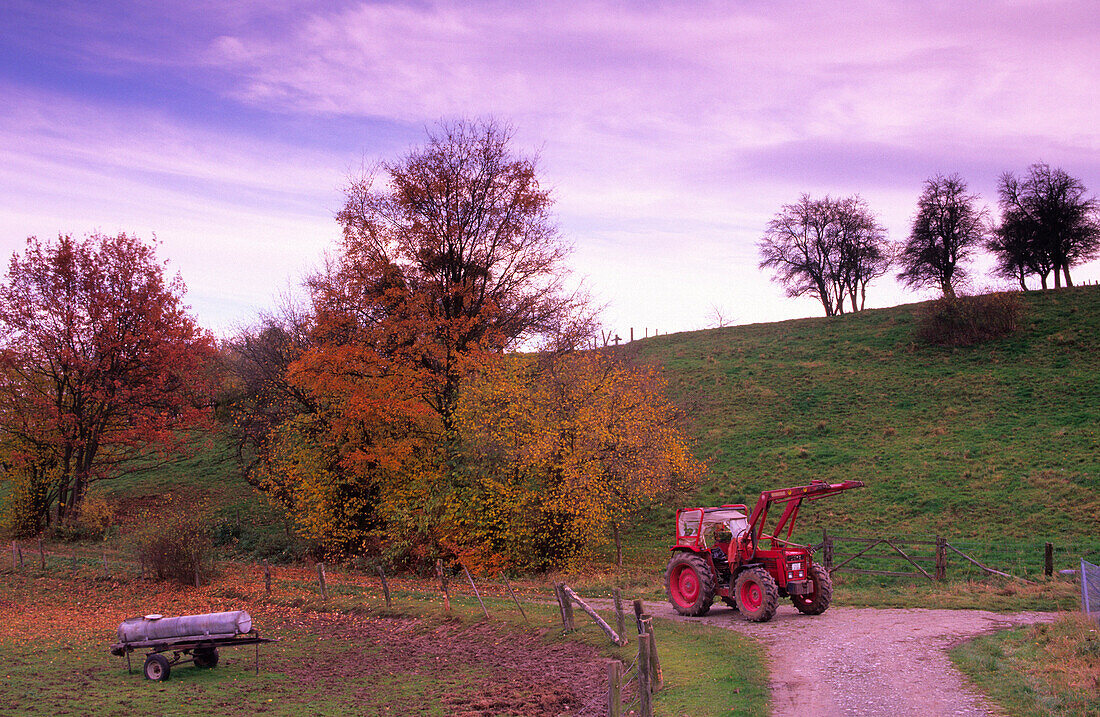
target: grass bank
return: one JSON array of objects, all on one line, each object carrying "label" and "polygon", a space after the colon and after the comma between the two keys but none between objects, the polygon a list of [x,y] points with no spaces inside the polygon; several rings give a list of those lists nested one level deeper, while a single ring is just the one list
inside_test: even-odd
[{"label": "grass bank", "polygon": [[983,691],[1014,717],[1090,717],[1100,714],[1100,625],[1079,614],[1066,614],[1050,625],[1042,624],[977,638],[954,648],[950,654],[954,663]]}]

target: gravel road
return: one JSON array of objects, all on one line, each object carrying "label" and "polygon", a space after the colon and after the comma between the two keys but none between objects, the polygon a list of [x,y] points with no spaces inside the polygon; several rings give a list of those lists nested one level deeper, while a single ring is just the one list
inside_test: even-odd
[{"label": "gravel road", "polygon": [[821,616],[804,616],[788,604],[781,605],[778,614],[768,623],[750,623],[722,604],[716,605],[705,618],[682,618],[666,603],[645,603],[648,614],[735,630],[760,640],[767,648],[771,664],[770,684],[774,717],[993,716],[1002,714],[995,706],[972,689],[949,661],[946,649],[970,637],[1019,625],[1053,621],[1055,614],[1034,612],[1000,614],[977,610],[893,609],[832,607]]}]

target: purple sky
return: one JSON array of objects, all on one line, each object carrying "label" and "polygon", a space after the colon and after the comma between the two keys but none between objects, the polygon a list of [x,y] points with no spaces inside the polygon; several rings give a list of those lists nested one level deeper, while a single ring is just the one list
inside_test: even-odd
[{"label": "purple sky", "polygon": [[[1100,194],[1100,13],[1094,1],[969,3],[694,3],[458,2],[451,4],[226,0],[81,2],[6,0],[0,8],[0,256],[19,249],[27,235],[124,231],[160,238],[162,254],[187,282],[190,302],[204,324],[222,334],[249,322],[333,247],[343,179],[364,162],[395,156],[424,138],[424,127],[444,117],[492,115],[517,126],[517,148],[540,153],[544,181],[554,188],[562,233],[575,245],[573,268],[602,303],[611,329],[666,332],[706,327],[714,306],[739,324],[821,314],[813,300],[789,300],[757,267],[756,243],[771,215],[801,194],[862,194],[896,241],[905,239],[922,182],[932,174],[958,172],[993,206],[998,175],[1041,160],[1063,168]],[[870,289],[868,305],[883,306],[921,299],[884,278]],[[1100,262],[1076,269],[1077,280],[1100,280]]]}]

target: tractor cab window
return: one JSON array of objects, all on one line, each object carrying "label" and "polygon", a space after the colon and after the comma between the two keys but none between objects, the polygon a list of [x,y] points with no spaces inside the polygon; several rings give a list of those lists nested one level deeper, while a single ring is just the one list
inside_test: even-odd
[{"label": "tractor cab window", "polygon": [[747,518],[740,516],[729,520],[727,524],[734,539],[737,539],[747,532],[749,528]]},{"label": "tractor cab window", "polygon": [[680,538],[695,538],[699,533],[703,510],[687,510],[681,512],[679,516],[678,532]]}]

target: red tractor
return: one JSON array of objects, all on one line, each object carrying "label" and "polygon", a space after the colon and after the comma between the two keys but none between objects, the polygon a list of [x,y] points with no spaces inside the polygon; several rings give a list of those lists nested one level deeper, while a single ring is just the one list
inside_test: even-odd
[{"label": "red tractor", "polygon": [[[828,608],[832,594],[831,577],[823,566],[813,563],[811,548],[790,542],[799,508],[804,500],[813,500],[863,486],[862,481],[850,480],[835,484],[814,480],[809,485],[762,492],[750,515],[745,505],[724,505],[720,507],[681,509],[676,513],[676,540],[665,574],[665,586],[670,601],[677,612],[687,616],[701,616],[707,613],[716,595],[751,621],[764,622],[774,617],[780,597],[789,597],[800,613],[819,615]],[[769,508],[773,503],[785,505],[776,527],[768,533],[764,528]]]}]

